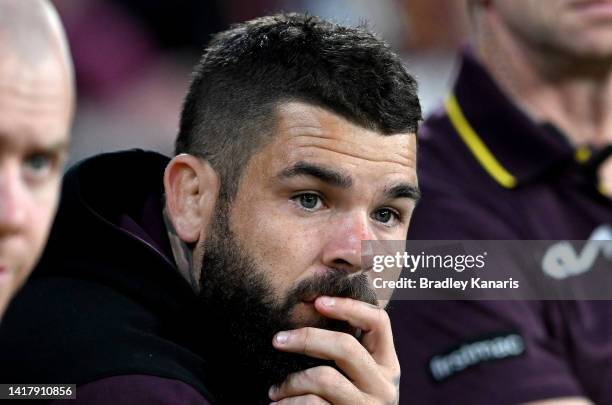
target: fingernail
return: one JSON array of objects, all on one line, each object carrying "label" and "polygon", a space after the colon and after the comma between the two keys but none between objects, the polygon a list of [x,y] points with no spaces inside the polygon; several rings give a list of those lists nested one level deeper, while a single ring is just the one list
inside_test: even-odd
[{"label": "fingernail", "polygon": [[276,334],[275,339],[278,344],[284,344],[288,341],[289,335],[289,333],[287,332],[280,332]]},{"label": "fingernail", "polygon": [[324,297],[320,297],[320,300],[321,304],[327,307],[333,307],[335,303],[335,299],[331,297],[330,297],[322,296]]},{"label": "fingernail", "polygon": [[270,399],[275,399],[273,398],[275,391],[276,393],[276,386],[274,385],[272,385],[269,390],[268,394]]}]

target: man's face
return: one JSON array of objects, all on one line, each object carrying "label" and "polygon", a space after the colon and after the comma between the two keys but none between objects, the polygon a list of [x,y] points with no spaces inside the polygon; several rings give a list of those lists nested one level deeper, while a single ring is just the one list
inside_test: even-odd
[{"label": "man's face", "polygon": [[71,80],[67,68],[60,57],[50,57],[35,66],[23,62],[0,42],[0,282],[0,318],[10,299],[27,277],[35,265],[44,246],[57,204],[61,170],[68,141],[68,134],[72,108]]},{"label": "man's face", "polygon": [[[288,292],[302,281],[319,277],[333,269],[352,277],[363,272],[361,257],[361,240],[401,240],[405,238],[409,221],[415,202],[413,198],[417,187],[416,166],[416,136],[408,134],[385,136],[358,126],[329,111],[306,104],[295,102],[286,104],[279,108],[277,124],[272,142],[252,158],[245,170],[231,213],[231,228],[244,248],[265,272],[280,303],[286,297]],[[298,302],[292,315],[294,323],[305,324],[315,321],[318,316],[312,305],[315,296],[308,296]]]},{"label": "man's face", "polygon": [[217,208],[204,245],[201,272],[201,292],[205,316],[219,317],[208,321],[222,338],[215,347],[231,344],[232,352],[239,351],[242,364],[255,363],[261,376],[268,383],[277,382],[289,373],[317,364],[290,354],[275,352],[271,344],[272,335],[281,330],[310,326],[354,332],[343,323],[324,319],[314,308],[313,301],[319,295],[338,295],[378,304],[376,297],[367,280],[372,272],[362,267],[361,240],[404,240],[417,193],[416,160],[416,138],[414,134],[381,135],[358,126],[329,111],[299,102],[285,103],[279,110],[272,140],[252,157],[243,173],[236,197],[230,208],[222,204]]},{"label": "man's face", "polygon": [[606,0],[494,0],[494,9],[501,22],[508,26],[509,30],[520,40],[532,47],[541,50],[588,60],[610,60],[612,56],[612,1]]}]

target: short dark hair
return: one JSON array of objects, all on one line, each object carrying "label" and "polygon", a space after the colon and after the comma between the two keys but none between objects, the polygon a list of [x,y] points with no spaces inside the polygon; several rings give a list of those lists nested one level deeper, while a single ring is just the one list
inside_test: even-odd
[{"label": "short dark hair", "polygon": [[231,200],[235,194],[242,170],[274,125],[275,109],[280,102],[302,101],[328,109],[361,126],[385,134],[415,132],[421,119],[421,111],[415,79],[407,72],[398,56],[383,42],[365,29],[340,26],[313,16],[292,13],[263,17],[235,25],[228,30],[214,36],[195,69],[193,79],[183,105],[179,132],[175,146],[175,154],[189,153],[208,160],[221,177],[222,187],[221,196]]}]

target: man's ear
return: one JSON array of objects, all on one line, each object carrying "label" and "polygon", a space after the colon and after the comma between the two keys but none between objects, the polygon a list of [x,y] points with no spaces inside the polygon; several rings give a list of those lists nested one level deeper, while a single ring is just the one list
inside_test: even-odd
[{"label": "man's ear", "polygon": [[180,154],[172,159],[166,167],[164,175],[164,183],[166,198],[166,206],[169,217],[180,239],[187,243],[195,243],[204,235],[213,213],[219,193],[220,182],[218,174],[207,161],[188,154]]}]

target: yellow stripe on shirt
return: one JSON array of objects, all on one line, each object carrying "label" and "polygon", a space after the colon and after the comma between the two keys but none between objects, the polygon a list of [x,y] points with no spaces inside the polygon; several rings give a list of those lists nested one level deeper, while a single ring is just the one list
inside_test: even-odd
[{"label": "yellow stripe on shirt", "polygon": [[501,165],[466,119],[460,107],[454,94],[450,93],[445,101],[445,108],[452,124],[460,137],[486,172],[498,183],[502,186],[509,189],[514,188],[517,183],[517,179]]}]

